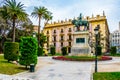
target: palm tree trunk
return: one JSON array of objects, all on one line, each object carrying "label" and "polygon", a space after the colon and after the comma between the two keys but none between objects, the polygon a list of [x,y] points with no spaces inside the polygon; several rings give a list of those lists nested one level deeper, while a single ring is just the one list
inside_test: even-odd
[{"label": "palm tree trunk", "polygon": [[15,42],[15,18],[13,18],[13,38],[12,42]]},{"label": "palm tree trunk", "polygon": [[39,17],[39,21],[38,32],[38,46],[39,48],[40,40],[40,27],[41,17]]}]

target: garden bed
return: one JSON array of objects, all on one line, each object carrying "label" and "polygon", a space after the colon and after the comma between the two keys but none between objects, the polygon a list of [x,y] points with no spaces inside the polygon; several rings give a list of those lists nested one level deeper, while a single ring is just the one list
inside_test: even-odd
[{"label": "garden bed", "polygon": [[[94,55],[93,57],[85,56],[55,56],[53,57],[52,58],[52,59],[59,60],[72,61],[94,61],[95,59]],[[106,56],[99,56],[98,59],[100,61],[112,60],[112,57]]]}]

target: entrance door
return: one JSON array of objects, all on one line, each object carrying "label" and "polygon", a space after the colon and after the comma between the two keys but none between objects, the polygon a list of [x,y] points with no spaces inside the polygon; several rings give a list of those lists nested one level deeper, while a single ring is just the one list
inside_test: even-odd
[{"label": "entrance door", "polygon": [[68,53],[71,53],[71,47],[68,47]]}]

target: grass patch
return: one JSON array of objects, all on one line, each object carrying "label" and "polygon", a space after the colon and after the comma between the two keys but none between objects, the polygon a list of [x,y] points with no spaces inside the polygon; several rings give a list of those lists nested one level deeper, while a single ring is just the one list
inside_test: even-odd
[{"label": "grass patch", "polygon": [[120,72],[101,72],[99,73],[93,73],[93,80],[120,80]]},{"label": "grass patch", "polygon": [[110,56],[120,57],[120,53],[116,53],[118,54],[110,54]]},{"label": "grass patch", "polygon": [[5,74],[11,75],[14,74],[25,71],[26,70],[25,67],[11,63],[6,60],[5,60],[3,55],[0,55],[0,73]]}]

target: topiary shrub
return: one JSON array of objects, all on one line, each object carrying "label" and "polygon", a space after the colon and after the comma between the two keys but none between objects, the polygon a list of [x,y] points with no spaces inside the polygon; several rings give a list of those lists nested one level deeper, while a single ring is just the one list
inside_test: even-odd
[{"label": "topiary shrub", "polygon": [[21,53],[19,62],[21,65],[25,65],[27,69],[27,65],[28,66],[31,64],[35,64],[36,66],[37,62],[37,49],[38,51],[37,39],[32,37],[22,37],[20,41],[20,55]]},{"label": "topiary shrub", "polygon": [[8,63],[10,61],[17,61],[19,56],[19,43],[15,42],[5,42],[4,47],[4,57],[7,61],[8,59]]},{"label": "topiary shrub", "polygon": [[67,55],[67,47],[63,47],[61,48],[62,54],[63,56]]},{"label": "topiary shrub", "polygon": [[55,47],[53,46],[51,46],[50,51],[51,54],[54,55],[55,55],[56,51],[55,52]]},{"label": "topiary shrub", "polygon": [[42,47],[38,47],[38,56],[43,56],[43,48]]},{"label": "topiary shrub", "polygon": [[111,55],[115,55],[117,51],[115,46],[112,46],[110,51]]},{"label": "topiary shrub", "polygon": [[103,47],[99,46],[97,48],[97,53],[98,55],[102,55],[102,48]]}]

